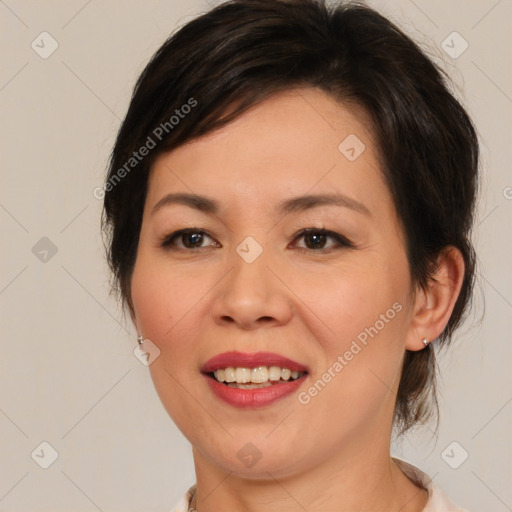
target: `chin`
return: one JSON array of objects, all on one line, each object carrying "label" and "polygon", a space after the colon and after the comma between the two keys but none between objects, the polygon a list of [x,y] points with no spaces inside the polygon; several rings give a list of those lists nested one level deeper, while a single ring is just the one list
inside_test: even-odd
[{"label": "chin", "polygon": [[242,442],[232,439],[220,446],[218,451],[212,451],[212,445],[208,446],[205,451],[203,447],[198,450],[213,464],[219,467],[224,471],[246,479],[255,480],[268,480],[270,475],[275,478],[281,478],[291,476],[298,472],[298,460],[301,455],[297,453],[297,449],[290,445],[286,446],[281,445],[281,449],[277,452],[275,443],[261,436],[262,441],[251,442],[246,436]]}]

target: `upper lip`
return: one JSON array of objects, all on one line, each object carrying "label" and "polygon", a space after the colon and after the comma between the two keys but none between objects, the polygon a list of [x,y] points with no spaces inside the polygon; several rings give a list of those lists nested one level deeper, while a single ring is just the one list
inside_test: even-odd
[{"label": "upper lip", "polygon": [[293,371],[308,371],[307,367],[293,360],[278,354],[269,352],[265,352],[245,353],[236,351],[232,351],[219,354],[211,358],[202,366],[201,371],[204,373],[210,373],[218,369],[223,369],[229,367],[237,367],[254,368],[260,366],[278,366],[282,368],[287,368]]}]

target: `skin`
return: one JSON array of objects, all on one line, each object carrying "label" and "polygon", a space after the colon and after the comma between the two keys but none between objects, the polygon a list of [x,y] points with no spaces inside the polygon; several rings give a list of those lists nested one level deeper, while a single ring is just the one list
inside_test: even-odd
[{"label": "skin", "polygon": [[[303,88],[274,95],[223,128],[158,157],[151,171],[131,289],[134,323],[139,332],[158,347],[161,355],[149,366],[155,388],[168,413],[192,445],[197,479],[197,511],[231,510],[256,512],[319,511],[422,511],[427,494],[409,480],[389,458],[393,410],[405,350],[422,350],[422,338],[435,339],[446,325],[460,289],[464,266],[460,252],[450,247],[442,254],[436,280],[423,291],[412,282],[408,267],[403,230],[381,172],[368,118],[362,108],[341,104],[319,89]],[[273,351],[309,366],[310,373],[298,392],[307,391],[350,347],[354,339],[397,303],[402,308],[307,405],[300,404],[295,393],[263,408],[241,410],[216,399],[198,369],[212,356],[232,349],[244,352]],[[298,195],[339,192],[365,205],[368,215],[347,207],[329,205],[283,215],[273,209],[281,201]],[[180,192],[200,194],[219,201],[221,210],[213,216],[181,204],[167,205],[152,213],[156,204],[167,194]],[[343,247],[329,237],[316,246],[313,239],[296,235],[305,228],[324,228],[347,237],[354,247]],[[209,234],[192,249],[190,237],[177,237],[174,248],[160,246],[163,238],[183,228],[201,228]],[[367,147],[352,163],[337,148],[349,134],[355,134]],[[235,250],[247,236],[252,236],[264,250],[254,262],[248,264]],[[251,467],[246,467],[236,454],[246,443],[253,443],[262,458]]]}]

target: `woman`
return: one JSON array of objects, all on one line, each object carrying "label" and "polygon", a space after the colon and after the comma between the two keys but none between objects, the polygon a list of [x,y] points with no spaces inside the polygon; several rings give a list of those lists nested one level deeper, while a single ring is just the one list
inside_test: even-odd
[{"label": "woman", "polygon": [[448,344],[471,299],[475,256],[470,240],[477,183],[478,143],[470,118],[448,90],[444,76],[407,36],[375,11],[352,3],[329,7],[318,1],[235,0],[221,5],[184,26],[159,49],[139,79],[113,151],[105,188],[104,221],[114,285],[130,312],[159,397],[171,417],[192,445],[197,480],[174,511],[402,511],[460,511],[421,471],[389,455],[393,429],[402,434],[435,413],[435,346]]}]

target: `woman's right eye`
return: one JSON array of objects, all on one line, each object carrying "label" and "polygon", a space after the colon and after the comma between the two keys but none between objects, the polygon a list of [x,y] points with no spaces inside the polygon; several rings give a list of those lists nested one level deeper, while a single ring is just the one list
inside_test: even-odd
[{"label": "woman's right eye", "polygon": [[[204,230],[196,229],[184,229],[172,233],[164,237],[160,244],[164,248],[172,250],[185,250],[189,249],[196,250],[207,246],[200,245],[204,242],[205,238],[211,238]],[[208,244],[212,246],[216,244]],[[181,242],[181,246],[178,242]]]}]

